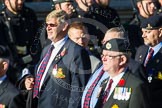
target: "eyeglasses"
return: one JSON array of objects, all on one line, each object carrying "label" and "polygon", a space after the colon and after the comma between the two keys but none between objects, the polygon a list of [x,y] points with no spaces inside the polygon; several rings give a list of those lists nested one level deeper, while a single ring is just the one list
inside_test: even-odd
[{"label": "eyeglasses", "polygon": [[46,27],[50,26],[51,27],[57,27],[57,24],[55,24],[49,23],[51,24],[46,23]]},{"label": "eyeglasses", "polygon": [[122,56],[122,54],[114,56],[110,55],[103,55],[102,53],[101,58],[103,58],[104,57],[110,60],[111,60],[117,57]]}]

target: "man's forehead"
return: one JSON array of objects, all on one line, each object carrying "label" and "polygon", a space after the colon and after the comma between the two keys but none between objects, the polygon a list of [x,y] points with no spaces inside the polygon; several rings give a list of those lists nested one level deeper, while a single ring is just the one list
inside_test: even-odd
[{"label": "man's forehead", "polygon": [[56,17],[52,17],[50,18],[49,18],[45,21],[48,22],[57,22],[58,18]]},{"label": "man's forehead", "polygon": [[116,51],[103,50],[102,54],[103,52],[103,54],[112,55],[116,55],[120,53]]}]

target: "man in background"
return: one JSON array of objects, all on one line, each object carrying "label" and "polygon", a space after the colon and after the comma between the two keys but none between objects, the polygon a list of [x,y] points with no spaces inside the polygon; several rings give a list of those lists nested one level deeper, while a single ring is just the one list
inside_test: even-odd
[{"label": "man in background", "polygon": [[[4,6],[5,6],[3,10],[0,13],[0,45],[3,45],[9,48],[11,52],[12,60],[10,60],[10,63],[12,72],[10,72],[10,68],[9,66],[9,70],[7,73],[11,80],[14,84],[21,78],[21,74],[22,70],[24,75],[25,74],[29,72],[33,72],[28,68],[36,66],[35,65],[39,59],[39,53],[41,49],[38,48],[38,49],[31,50],[31,46],[32,46],[35,39],[35,37],[37,30],[37,19],[36,15],[33,10],[32,10],[24,5],[24,0],[3,0]],[[26,66],[27,68],[25,71],[25,73],[23,70]]]},{"label": "man in background", "polygon": [[0,45],[0,108],[20,108],[24,106],[21,106],[24,101],[22,99],[21,101],[23,102],[19,103],[19,105],[20,107],[15,106],[15,102],[14,104],[16,98],[18,99],[16,100],[21,100],[16,97],[20,94],[19,93],[18,89],[9,81],[7,74],[6,76],[6,73],[8,70],[10,60],[9,59],[9,52],[4,46]]},{"label": "man in background", "polygon": [[89,35],[87,30],[83,23],[79,22],[74,22],[71,24],[70,25],[68,32],[69,38],[75,42],[76,43],[80,45],[81,46],[82,46],[88,51],[91,63],[91,66],[92,74],[97,66],[98,68],[99,63],[100,65],[100,60],[96,57],[95,56],[91,51],[89,45],[88,47],[90,40],[90,35]]},{"label": "man in background", "polygon": [[142,21],[148,18],[154,14],[155,14],[156,10],[156,7],[155,0],[135,0],[134,8],[136,9],[135,12],[134,16],[133,17],[128,23],[125,27],[125,28],[128,33],[128,35],[130,46],[131,51],[132,55],[131,57],[134,59],[136,51],[139,46],[144,44],[142,37],[142,32],[140,26],[141,22],[144,22]]},{"label": "man in background", "polygon": [[150,91],[151,98],[151,102],[152,108],[156,107],[158,108],[162,108],[162,104],[161,103],[162,99],[159,97],[162,97],[162,93],[161,95],[162,89],[162,66],[161,68],[162,62],[162,25],[162,16],[158,15],[154,15],[150,17],[149,18],[144,20],[141,25],[143,34],[142,33],[142,37],[144,40],[144,45],[140,46],[137,51],[135,58],[135,60],[142,64],[145,68],[146,72],[144,73],[145,75],[144,79],[148,82]]}]

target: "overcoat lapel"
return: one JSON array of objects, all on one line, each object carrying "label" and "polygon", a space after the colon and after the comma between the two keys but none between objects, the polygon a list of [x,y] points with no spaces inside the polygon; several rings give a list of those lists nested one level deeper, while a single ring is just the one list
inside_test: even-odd
[{"label": "overcoat lapel", "polygon": [[160,49],[154,57],[154,58],[149,60],[148,63],[148,67],[150,64],[150,66],[155,65],[158,66],[156,65],[160,65],[159,61],[160,63],[161,59],[160,59],[162,55],[162,48],[160,48]]},{"label": "overcoat lapel", "polygon": [[[115,90],[115,87],[114,89],[110,96],[108,100],[105,104],[103,108],[111,108],[113,103],[118,103],[116,101],[118,100],[113,98]],[[122,87],[124,87],[127,85],[127,80],[130,73],[128,69],[127,69],[122,78],[120,78],[125,80],[125,83]],[[120,87],[122,86],[119,86],[118,83],[116,87]]]},{"label": "overcoat lapel", "polygon": [[7,86],[7,80],[3,80],[5,81],[1,84],[0,85],[0,98],[1,96],[4,92]]},{"label": "overcoat lapel", "polygon": [[[51,73],[55,65],[65,56],[66,56],[66,54],[67,52],[65,52],[65,55],[61,55],[62,52],[66,51],[68,51],[67,50],[69,46],[69,39],[67,39],[67,40],[63,46],[59,51],[51,64],[45,78],[43,82],[43,84],[47,84],[45,83],[50,79],[51,75]],[[44,87],[43,85],[41,89],[45,88]]]},{"label": "overcoat lapel", "polygon": [[140,61],[143,65],[144,63],[144,62],[147,56],[147,54],[149,47],[141,49],[144,50],[142,52],[144,53],[140,53],[140,55],[138,57],[138,61]]}]

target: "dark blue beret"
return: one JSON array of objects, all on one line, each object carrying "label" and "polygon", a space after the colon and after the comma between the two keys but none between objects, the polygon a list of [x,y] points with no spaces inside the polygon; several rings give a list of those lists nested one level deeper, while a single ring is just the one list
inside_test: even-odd
[{"label": "dark blue beret", "polygon": [[123,39],[116,38],[112,39],[106,42],[103,46],[103,50],[115,51],[120,52],[127,52],[128,50],[128,43],[126,39]]},{"label": "dark blue beret", "polygon": [[146,19],[141,22],[141,28],[144,28],[150,30],[157,29],[161,27],[162,27],[162,16],[157,14],[156,15],[150,16],[150,17]]}]

